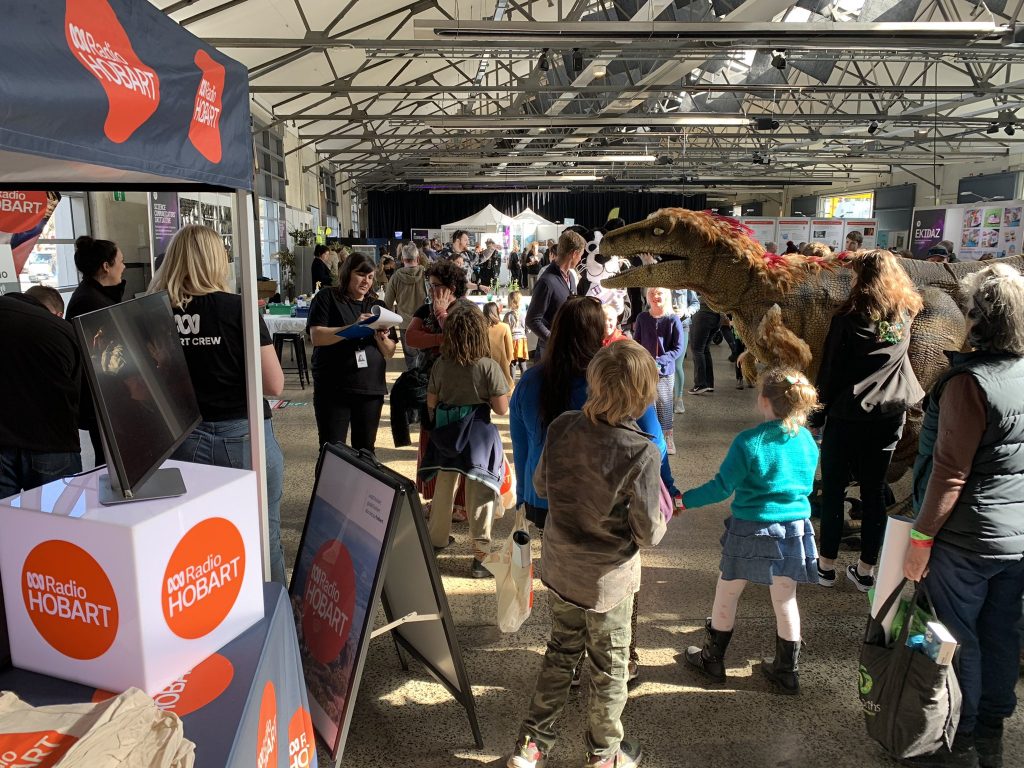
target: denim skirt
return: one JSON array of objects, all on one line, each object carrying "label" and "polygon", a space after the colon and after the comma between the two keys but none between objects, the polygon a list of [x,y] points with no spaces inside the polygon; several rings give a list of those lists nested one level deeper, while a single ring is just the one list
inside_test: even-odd
[{"label": "denim skirt", "polygon": [[724,580],[742,579],[755,583],[771,585],[775,576],[788,577],[797,582],[817,583],[817,552],[812,525],[809,519],[775,523],[741,520],[730,516],[725,521],[725,531],[720,539],[723,549],[720,568]]}]

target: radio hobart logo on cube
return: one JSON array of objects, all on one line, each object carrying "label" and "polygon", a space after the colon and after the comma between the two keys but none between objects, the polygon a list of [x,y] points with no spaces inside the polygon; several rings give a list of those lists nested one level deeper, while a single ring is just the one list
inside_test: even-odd
[{"label": "radio hobart logo on cube", "polygon": [[82,660],[94,659],[106,653],[114,642],[118,629],[118,608],[115,592],[104,570],[87,551],[66,541],[50,540],[38,544],[25,558],[22,571],[22,594],[26,610],[33,625],[46,642],[57,651],[71,658]]},{"label": "radio hobart logo on cube", "polygon": [[186,639],[200,638],[215,630],[230,613],[240,592],[245,571],[245,551],[243,539],[235,525],[223,518],[210,518],[197,524],[186,533],[173,552],[166,568],[161,588],[161,602],[165,621],[173,634]]}]

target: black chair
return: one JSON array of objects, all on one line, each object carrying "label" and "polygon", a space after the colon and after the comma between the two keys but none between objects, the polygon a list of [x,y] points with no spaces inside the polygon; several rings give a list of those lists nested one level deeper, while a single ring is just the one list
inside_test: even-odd
[{"label": "black chair", "polygon": [[[278,332],[273,334],[273,344],[278,358],[282,363],[282,370],[286,372],[291,371],[297,371],[301,388],[305,389],[305,382],[311,382],[308,370],[304,339],[302,334],[290,332]],[[292,343],[292,360],[296,365],[285,368],[282,358],[283,348],[286,343]]]}]

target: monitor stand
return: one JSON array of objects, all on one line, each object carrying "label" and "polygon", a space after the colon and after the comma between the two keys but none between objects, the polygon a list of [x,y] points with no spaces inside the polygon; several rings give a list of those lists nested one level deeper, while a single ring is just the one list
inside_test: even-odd
[{"label": "monitor stand", "polygon": [[114,482],[109,474],[100,475],[98,479],[98,488],[99,504],[106,506],[180,496],[186,494],[186,488],[180,470],[176,468],[157,469],[134,493],[125,494]]}]

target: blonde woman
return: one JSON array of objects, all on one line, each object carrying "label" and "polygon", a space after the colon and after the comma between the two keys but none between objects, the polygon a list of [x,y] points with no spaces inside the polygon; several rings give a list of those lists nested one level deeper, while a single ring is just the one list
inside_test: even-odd
[{"label": "blonde woman", "polygon": [[[174,453],[171,458],[197,463],[236,468],[251,469],[250,438],[246,399],[243,309],[241,296],[228,292],[228,259],[221,236],[213,229],[199,225],[188,225],[180,230],[172,239],[160,268],[149,286],[149,293],[168,292],[203,421]],[[263,411],[266,450],[271,573],[272,580],[285,583],[284,556],[280,538],[280,505],[283,489],[284,457],[274,435],[269,405],[264,400]],[[263,388],[265,395],[276,396],[283,390],[284,376],[266,324],[260,319],[260,358]]]},{"label": "blonde woman", "polygon": [[826,420],[821,449],[822,491],[820,585],[831,588],[836,583],[836,563],[842,534],[845,490],[851,476],[859,483],[863,514],[860,561],[846,569],[846,576],[859,591],[866,592],[874,585],[873,573],[885,528],[886,474],[897,443],[901,438],[907,410],[925,397],[908,359],[912,322],[924,304],[919,293],[895,256],[886,250],[874,250],[848,259],[855,277],[848,298],[831,322],[816,383],[823,406],[822,415]]},{"label": "blonde woman", "polygon": [[673,455],[676,451],[673,429],[673,401],[676,360],[683,355],[684,350],[682,325],[680,319],[673,313],[671,293],[667,288],[648,288],[647,295],[649,309],[638,316],[634,326],[634,339],[654,357],[659,372],[658,391],[656,403],[658,418],[665,436],[668,453]]},{"label": "blonde woman", "polygon": [[430,537],[436,550],[449,546],[452,509],[459,475],[465,475],[467,513],[474,545],[474,557],[470,574],[474,579],[492,576],[481,562],[490,552],[491,528],[501,486],[504,458],[500,435],[490,420],[490,414],[506,415],[509,409],[507,371],[491,358],[486,321],[480,309],[468,302],[458,302],[447,315],[439,357],[432,367],[427,389],[427,408],[434,426],[419,472],[428,477],[437,475],[429,525]]}]

